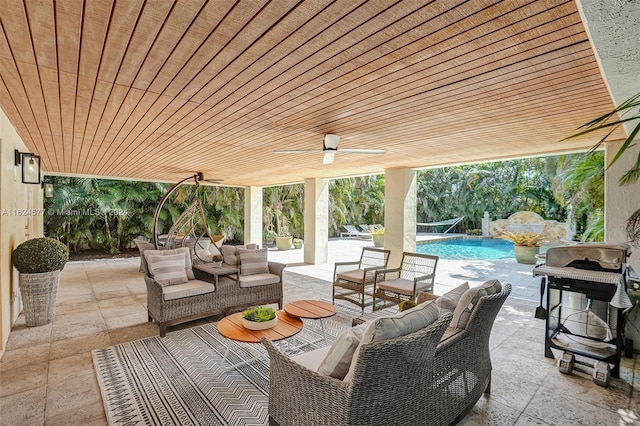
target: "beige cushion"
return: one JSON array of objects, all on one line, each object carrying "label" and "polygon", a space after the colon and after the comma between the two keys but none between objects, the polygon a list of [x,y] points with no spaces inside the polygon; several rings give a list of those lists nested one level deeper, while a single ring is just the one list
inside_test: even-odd
[{"label": "beige cushion", "polygon": [[450,291],[437,298],[435,302],[441,309],[443,312],[454,312],[462,295],[468,290],[469,290],[469,286],[468,282],[464,282],[464,283]]},{"label": "beige cushion", "polygon": [[240,265],[241,275],[248,275],[269,273],[267,249],[251,250],[243,248],[238,248],[238,253],[240,260]]},{"label": "beige cushion", "polygon": [[220,250],[223,256],[223,261],[227,264],[234,267],[238,265],[237,249],[236,246],[226,245],[220,246]]},{"label": "beige cushion", "polygon": [[189,280],[195,279],[192,268],[191,253],[189,247],[181,247],[181,248],[166,250],[147,250],[143,253],[148,263],[148,257],[152,255],[160,255],[164,256],[171,255],[179,253],[183,253],[185,257],[185,271]]},{"label": "beige cushion", "polygon": [[291,356],[290,359],[300,365],[312,371],[317,372],[320,365],[323,360],[331,348],[331,346],[325,346],[325,347],[303,353],[299,355]]},{"label": "beige cushion", "polygon": [[451,327],[465,329],[473,310],[481,297],[488,295],[500,293],[501,289],[501,283],[497,280],[490,280],[479,286],[471,288],[464,293],[460,299],[456,308],[453,314],[453,318],[451,323]]},{"label": "beige cushion", "polygon": [[184,253],[174,253],[176,254],[164,255],[156,255],[150,254],[146,256],[150,275],[162,286],[169,286],[177,284],[186,283],[188,280],[185,267],[186,262]]},{"label": "beige cushion", "polygon": [[349,370],[353,356],[369,324],[364,323],[360,325],[353,327],[345,332],[331,345],[330,349],[316,371],[320,374],[343,380]]},{"label": "beige cushion", "polygon": [[414,286],[414,282],[415,281],[403,278],[398,278],[398,279],[387,281],[385,281],[378,283],[377,288],[411,296],[413,295]]},{"label": "beige cushion", "polygon": [[336,274],[338,279],[343,279],[343,280],[362,284],[364,280],[364,270],[359,269],[340,273]]},{"label": "beige cushion", "polygon": [[280,281],[280,277],[277,275],[269,273],[261,273],[263,274],[240,275],[239,280],[239,287],[244,288],[253,287],[277,283]]},{"label": "beige cushion", "polygon": [[167,301],[214,292],[216,287],[211,283],[198,280],[191,280],[186,283],[163,287],[162,291],[163,295],[163,300]]},{"label": "beige cushion", "polygon": [[352,380],[360,351],[361,346],[373,342],[387,340],[413,333],[426,327],[432,323],[440,317],[440,309],[433,301],[418,305],[415,307],[391,316],[383,316],[365,324],[367,328],[354,354],[348,373],[343,380],[346,382]]}]

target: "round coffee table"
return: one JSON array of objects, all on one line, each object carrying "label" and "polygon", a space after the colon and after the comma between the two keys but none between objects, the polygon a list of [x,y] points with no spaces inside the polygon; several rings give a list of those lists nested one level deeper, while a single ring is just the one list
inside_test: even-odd
[{"label": "round coffee table", "polygon": [[[277,341],[291,337],[298,333],[302,330],[303,326],[301,319],[289,315],[283,311],[277,311],[278,321],[276,325],[272,328],[264,330],[250,330],[245,328],[242,324],[242,319],[243,313],[239,312],[228,316],[219,321],[217,325],[218,332],[227,339],[227,347],[222,362],[223,368],[227,362],[230,349],[230,342],[231,340],[249,343],[261,343],[262,337],[266,337],[273,341]],[[251,358],[224,368],[228,370],[236,368],[249,363],[259,358]]]},{"label": "round coffee table", "polygon": [[[324,319],[336,315],[337,311],[336,307],[330,303],[317,300],[300,300],[288,303],[284,307],[284,311],[292,317],[310,319],[320,320],[323,333],[323,338],[325,342],[327,341],[326,336],[326,328],[324,323]],[[310,343],[316,343],[322,339]]]}]

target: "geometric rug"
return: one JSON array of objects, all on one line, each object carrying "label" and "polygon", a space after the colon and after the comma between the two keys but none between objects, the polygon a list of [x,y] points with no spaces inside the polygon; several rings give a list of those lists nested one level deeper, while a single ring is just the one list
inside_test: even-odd
[{"label": "geometric rug", "polygon": [[[215,322],[169,333],[162,339],[158,336],[91,351],[109,425],[264,425],[268,423],[268,390],[269,362],[263,345],[231,341],[219,335]],[[328,343],[323,341],[292,350],[292,355],[315,349],[330,344],[350,325],[354,311],[340,307],[338,314],[325,320]],[[304,327],[295,337],[296,346],[302,343],[315,341],[323,337],[320,322],[315,320],[304,320]],[[230,346],[229,361],[235,363],[249,358],[260,357],[246,365],[227,371],[220,365],[228,342]]]}]

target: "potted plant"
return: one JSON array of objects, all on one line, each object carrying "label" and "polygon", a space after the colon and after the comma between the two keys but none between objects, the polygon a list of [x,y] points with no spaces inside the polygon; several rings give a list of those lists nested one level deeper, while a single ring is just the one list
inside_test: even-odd
[{"label": "potted plant", "polygon": [[259,307],[253,307],[243,312],[242,322],[244,327],[251,330],[265,330],[274,327],[277,323],[278,319],[275,311],[269,307],[257,306]]},{"label": "potted plant", "polygon": [[212,257],[213,266],[216,267],[220,267],[222,266],[223,256],[219,254],[214,254]]},{"label": "potted plant", "polygon": [[516,261],[523,264],[535,264],[537,260],[536,256],[539,252],[539,248],[538,244],[543,240],[543,235],[533,232],[509,232],[501,234],[500,238],[505,239],[514,243],[514,249]]},{"label": "potted plant", "polygon": [[302,247],[303,241],[302,239],[298,238],[294,238],[293,241],[293,245],[295,249],[299,249]]},{"label": "potted plant", "polygon": [[12,264],[19,272],[19,285],[25,316],[26,325],[30,327],[45,325],[53,321],[55,314],[55,309],[60,272],[64,267],[69,257],[68,248],[62,243],[54,239],[41,237],[28,240],[18,245],[12,253]]},{"label": "potted plant", "polygon": [[381,229],[376,229],[372,231],[371,232],[372,237],[373,241],[375,247],[384,247],[384,228],[379,228]]},{"label": "potted plant", "polygon": [[277,229],[276,245],[279,250],[287,250],[291,249],[292,243],[293,238],[289,231],[286,217],[280,212],[276,219]]}]

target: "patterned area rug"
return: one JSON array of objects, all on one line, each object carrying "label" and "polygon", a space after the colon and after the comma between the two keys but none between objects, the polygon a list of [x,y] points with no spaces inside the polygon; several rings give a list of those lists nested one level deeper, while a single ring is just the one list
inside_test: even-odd
[{"label": "patterned area rug", "polygon": [[[268,421],[268,387],[269,365],[265,350],[261,344],[247,344],[228,340],[217,333],[216,323],[168,333],[164,338],[154,337],[92,351],[93,359],[109,425],[265,425]],[[357,316],[360,312],[340,307],[337,315],[325,321],[329,344],[344,330],[350,326],[352,317]],[[304,328],[295,338],[296,345],[321,339],[322,331],[320,321],[304,320]],[[247,365],[227,371],[220,365],[228,343],[230,347],[229,361],[234,363],[254,357],[260,358]],[[324,341],[291,350],[293,355],[327,345]]]}]

